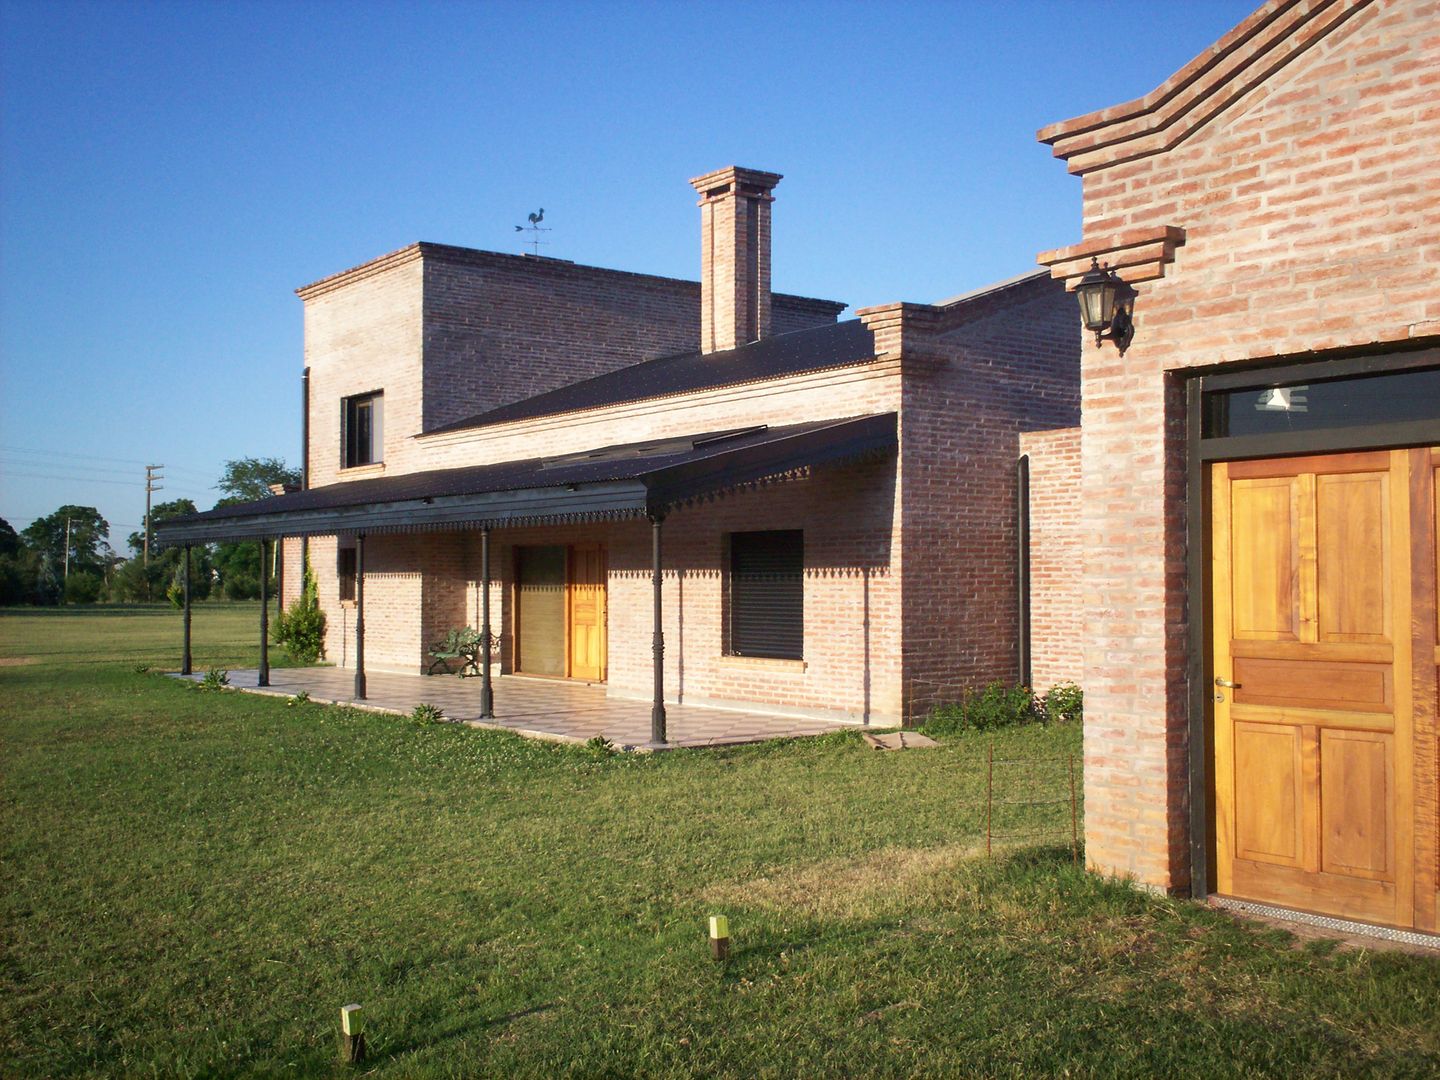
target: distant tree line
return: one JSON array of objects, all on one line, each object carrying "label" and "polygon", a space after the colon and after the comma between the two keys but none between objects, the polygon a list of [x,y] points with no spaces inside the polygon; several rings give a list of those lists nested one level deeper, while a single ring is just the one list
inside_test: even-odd
[{"label": "distant tree line", "polygon": [[[157,548],[153,542],[155,526],[167,520],[198,512],[194,500],[181,498],[152,506],[150,518],[152,541],[148,566],[143,556],[144,533],[132,532],[127,539],[129,555],[117,555],[110,543],[110,526],[95,507],[66,504],[18,532],[6,520],[0,518],[0,605],[54,605],[63,603],[132,602],[166,599],[179,603],[182,577],[183,548]],[[193,598],[253,599],[260,594],[260,555],[256,542],[197,545],[191,551],[191,593]],[[216,486],[221,493],[215,507],[252,501],[270,496],[272,484],[298,485],[300,473],[277,458],[246,458],[228,461]]]}]

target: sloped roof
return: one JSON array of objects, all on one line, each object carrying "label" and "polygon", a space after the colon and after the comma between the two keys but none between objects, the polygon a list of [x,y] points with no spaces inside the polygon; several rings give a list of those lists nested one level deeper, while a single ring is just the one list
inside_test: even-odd
[{"label": "sloped roof", "polygon": [[862,363],[874,358],[874,337],[860,320],[850,320],[770,337],[732,349],[708,353],[692,352],[651,359],[471,416],[423,433],[430,435],[772,379]]},{"label": "sloped roof", "polygon": [[509,525],[662,514],[687,500],[771,478],[799,469],[893,450],[898,436],[894,412],[773,427],[761,425],[594,448],[575,453],[342,482],[158,522],[158,540],[166,545],[275,537],[451,528],[484,524]]}]

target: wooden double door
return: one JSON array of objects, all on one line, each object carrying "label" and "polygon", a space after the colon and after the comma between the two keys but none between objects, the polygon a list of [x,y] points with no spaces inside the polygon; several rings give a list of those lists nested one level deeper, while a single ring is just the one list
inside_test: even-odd
[{"label": "wooden double door", "polygon": [[1217,891],[1222,894],[1364,921],[1435,930],[1440,835],[1437,819],[1437,574],[1437,507],[1440,503],[1440,450],[1412,449],[1224,463],[1212,465],[1214,818]]},{"label": "wooden double door", "polygon": [[526,546],[516,550],[515,667],[522,673],[604,682],[607,672],[607,559],[605,546],[597,544]]}]

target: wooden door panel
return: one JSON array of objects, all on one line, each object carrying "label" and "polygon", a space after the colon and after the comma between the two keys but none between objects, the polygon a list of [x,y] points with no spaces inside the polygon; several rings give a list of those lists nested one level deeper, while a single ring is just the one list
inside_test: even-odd
[{"label": "wooden door panel", "polygon": [[1231,521],[1233,564],[1232,617],[1235,637],[1243,639],[1274,640],[1299,640],[1299,597],[1297,589],[1300,552],[1300,530],[1297,482],[1294,476],[1236,481],[1232,487]]},{"label": "wooden door panel", "polygon": [[1394,880],[1394,749],[1391,735],[1349,731],[1326,731],[1321,734],[1320,753],[1321,768],[1320,787],[1324,794],[1321,815],[1323,871],[1354,876]]},{"label": "wooden door panel", "polygon": [[1235,705],[1266,705],[1329,709],[1356,712],[1392,713],[1394,708],[1392,667],[1388,664],[1309,661],[1284,658],[1261,658],[1235,657],[1234,662],[1234,679],[1239,685],[1234,692]]},{"label": "wooden door panel", "polygon": [[1306,804],[1307,753],[1301,728],[1237,723],[1234,735],[1234,758],[1237,781],[1234,789],[1235,851],[1238,858],[1302,867],[1307,864],[1306,826],[1309,815]]},{"label": "wooden door panel", "polygon": [[1316,476],[1316,489],[1318,640],[1325,642],[1389,642],[1392,620],[1389,482],[1388,473],[1343,473]]}]

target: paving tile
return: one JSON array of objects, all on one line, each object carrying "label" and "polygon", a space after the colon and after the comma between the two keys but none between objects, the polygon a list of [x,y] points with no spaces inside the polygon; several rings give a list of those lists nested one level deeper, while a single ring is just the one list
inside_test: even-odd
[{"label": "paving tile", "polygon": [[[313,701],[347,704],[406,715],[422,702],[438,705],[447,717],[481,726],[518,730],[529,737],[584,741],[599,734],[617,745],[646,750],[727,745],[817,735],[855,725],[685,705],[667,706],[667,745],[650,748],[650,702],[608,699],[604,686],[505,676],[494,681],[495,720],[479,722],[479,679],[380,673],[367,676],[367,699],[362,703],[353,702],[354,672],[342,669],[320,667],[272,670],[269,689],[258,688],[258,672],[253,669],[231,670],[230,685],[242,691],[290,696],[305,690]],[[203,675],[177,676],[199,682]]]}]

